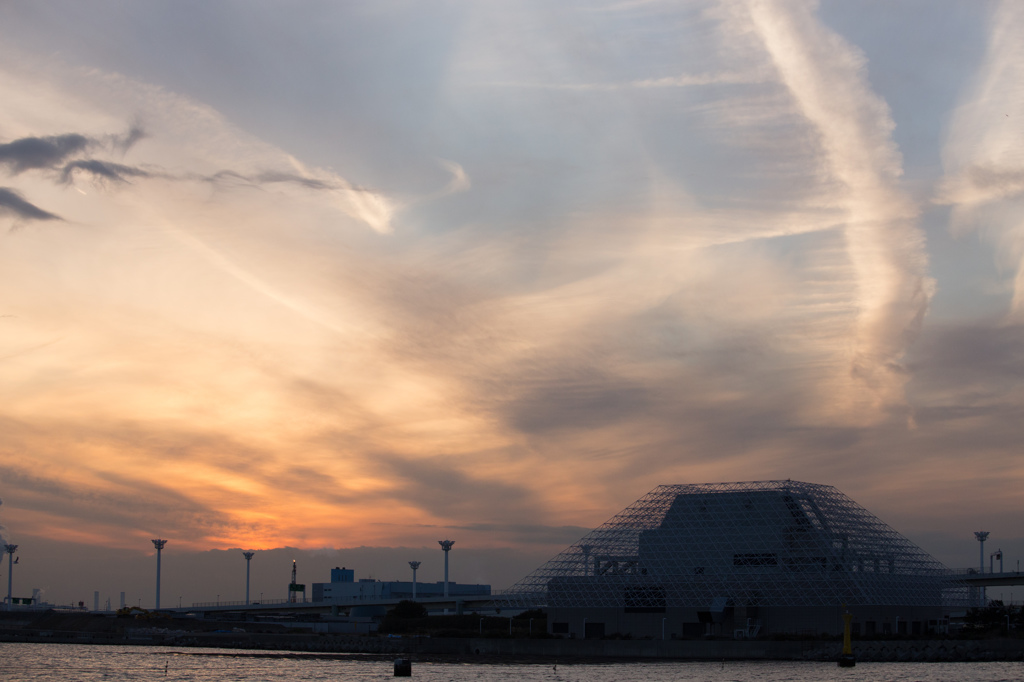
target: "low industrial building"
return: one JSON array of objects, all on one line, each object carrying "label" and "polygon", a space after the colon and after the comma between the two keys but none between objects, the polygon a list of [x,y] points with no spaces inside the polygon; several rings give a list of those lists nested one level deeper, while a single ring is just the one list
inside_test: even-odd
[{"label": "low industrial building", "polygon": [[851,613],[854,634],[917,634],[944,629],[949,610],[968,604],[968,590],[938,561],[831,486],[785,481],[660,486],[515,585],[503,598],[511,608],[544,607],[550,633],[575,638],[622,637],[662,639],[715,636],[750,638],[773,634],[835,635],[843,632],[843,612]]},{"label": "low industrial building", "polygon": [[[413,599],[414,585],[411,581],[381,581],[373,579],[355,579],[353,570],[342,567],[331,569],[331,583],[312,583],[312,602],[350,604],[365,601],[371,601]],[[491,594],[491,586],[484,584],[462,584],[448,581],[448,595],[452,597],[473,596],[485,596]],[[445,593],[444,582],[429,583],[417,582],[414,587],[416,598],[444,597]]]}]

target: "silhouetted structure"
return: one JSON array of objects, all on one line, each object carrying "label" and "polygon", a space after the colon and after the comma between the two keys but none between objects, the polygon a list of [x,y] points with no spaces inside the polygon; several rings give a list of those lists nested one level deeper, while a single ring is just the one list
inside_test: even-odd
[{"label": "silhouetted structure", "polygon": [[243,555],[246,561],[246,579],[245,602],[247,606],[250,604],[250,571],[251,561],[256,551],[248,550],[250,551],[243,551]]},{"label": "silhouetted structure", "polygon": [[13,562],[14,554],[18,548],[18,545],[10,544],[4,544],[4,550],[8,555],[8,586],[6,602],[8,610],[13,609],[13,605],[14,601],[12,587],[13,589]]},{"label": "silhouetted structure", "polygon": [[421,561],[409,561],[409,565],[412,570],[413,580],[412,599],[415,600],[417,596],[417,588],[416,573],[421,564]]},{"label": "silhouetted structure", "polygon": [[402,581],[381,581],[370,578],[355,580],[354,570],[342,567],[331,569],[331,583],[312,583],[312,601],[318,603],[322,602],[344,604],[392,599],[436,598],[449,595],[455,597],[485,596],[491,594],[491,586],[486,584],[461,584],[454,582],[421,583]]},{"label": "silhouetted structure", "polygon": [[666,627],[675,636],[725,635],[744,638],[771,632],[843,633],[842,604],[853,614],[853,633],[916,633],[943,627],[944,607],[966,604],[967,592],[939,562],[833,487],[786,480],[780,481],[660,486],[531,574],[503,596],[511,607],[546,606],[551,632],[580,637],[595,637],[613,633],[659,637]]},{"label": "silhouetted structure", "polygon": [[161,555],[162,551],[168,540],[160,539],[153,539],[152,542],[157,551],[156,591],[155,598],[155,609],[160,610],[161,582]]},{"label": "silhouetted structure", "polygon": [[448,586],[449,582],[449,563],[448,559],[450,551],[455,542],[447,539],[445,540],[438,541],[444,553],[444,596],[449,597],[449,590]]}]

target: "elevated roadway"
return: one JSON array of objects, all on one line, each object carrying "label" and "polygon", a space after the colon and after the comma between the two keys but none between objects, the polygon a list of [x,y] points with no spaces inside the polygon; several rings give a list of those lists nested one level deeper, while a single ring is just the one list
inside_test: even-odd
[{"label": "elevated roadway", "polygon": [[975,569],[960,569],[955,572],[955,579],[972,586],[987,587],[1007,586],[1024,585],[1024,572],[1004,572],[982,573]]},{"label": "elevated roadway", "polygon": [[[319,602],[290,602],[283,600],[252,602],[248,605],[243,602],[216,602],[194,603],[190,606],[164,608],[160,610],[177,613],[216,614],[229,612],[273,615],[286,613],[295,615],[310,614],[346,615],[353,607],[367,607],[382,606],[386,608],[392,608],[405,599],[358,599],[347,601]],[[433,597],[416,598],[416,602],[422,605],[431,613],[484,613],[493,614],[501,610],[500,595],[467,596]]]},{"label": "elevated roadway", "polygon": [[[247,605],[243,602],[217,602],[195,603],[186,607],[162,608],[163,611],[182,613],[211,614],[234,612],[271,615],[282,614],[300,615],[304,614],[347,615],[353,607],[366,607],[381,606],[391,609],[404,599],[354,599],[349,601],[323,602],[289,602],[285,600],[254,602]],[[496,614],[501,612],[502,602],[500,594],[472,596],[428,597],[417,598],[417,602],[421,604],[431,613],[465,613]],[[951,575],[951,579],[972,587],[1004,587],[1024,585],[1024,571],[983,573],[975,569],[958,569]]]}]

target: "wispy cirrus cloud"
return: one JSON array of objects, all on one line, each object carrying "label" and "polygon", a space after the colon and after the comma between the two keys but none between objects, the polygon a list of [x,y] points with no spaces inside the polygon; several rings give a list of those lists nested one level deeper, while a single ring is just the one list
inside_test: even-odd
[{"label": "wispy cirrus cloud", "polygon": [[899,189],[902,159],[890,135],[894,125],[886,104],[869,89],[863,56],[816,20],[812,3],[778,3],[754,0],[749,3],[750,19],[799,109],[817,129],[829,171],[842,186],[835,198],[844,209],[844,233],[856,279],[858,309],[854,351],[849,365],[852,376],[874,396],[867,401],[871,409],[905,410],[903,359],[908,345],[919,332],[934,284],[927,275],[927,260],[922,233],[916,223],[918,209],[908,195]]},{"label": "wispy cirrus cloud", "polygon": [[951,227],[957,234],[976,229],[999,248],[998,262],[1014,272],[1013,293],[1008,319],[1015,324],[1024,320],[1024,244],[1021,215],[1024,210],[1024,163],[1019,152],[1024,145],[1024,130],[1020,124],[1020,112],[1024,106],[1024,50],[1016,36],[1024,27],[1024,9],[1017,3],[1005,0],[997,5],[990,18],[990,37],[984,62],[973,87],[966,93],[952,120],[943,149],[945,176],[937,189],[935,202],[953,207]]},{"label": "wispy cirrus cloud", "polygon": [[633,89],[682,88],[715,85],[746,84],[764,82],[769,76],[762,70],[747,73],[735,72],[684,74],[619,82],[595,83],[520,82],[502,82],[486,83],[487,87],[499,87],[550,90],[607,92],[622,91]]},{"label": "wispy cirrus cloud", "polygon": [[[344,3],[252,6],[240,23],[230,2],[179,9],[161,3],[49,13],[32,4],[0,6],[0,85],[19,96],[0,100],[7,191],[65,222],[5,233],[0,251],[0,379],[0,470],[18,486],[2,493],[21,530],[105,546],[151,548],[146,534],[158,531],[180,548],[430,546],[450,531],[465,556],[479,545],[525,557],[591,527],[659,483],[796,477],[834,484],[886,518],[966,536],[985,512],[964,512],[979,488],[1007,514],[1024,473],[1014,461],[1021,423],[1015,325],[925,323],[933,275],[954,290],[960,273],[930,272],[922,228],[934,229],[942,211],[920,212],[922,154],[901,156],[896,140],[929,140],[918,124],[930,83],[950,84],[946,72],[893,84],[908,67],[885,36],[913,31],[914,67],[931,64],[929,49],[972,55],[942,11],[900,26],[911,12],[844,11],[829,3],[696,0],[692,2],[446,3],[443,9],[382,0],[370,13]],[[965,143],[966,156],[946,168],[955,213],[977,220],[1015,207],[1020,171],[1011,154],[978,153]],[[992,32],[994,63],[1012,71],[1013,40]],[[994,95],[979,100],[975,125],[1005,101]],[[972,448],[995,473],[981,482]],[[37,51],[47,44],[63,45],[59,58]]]}]

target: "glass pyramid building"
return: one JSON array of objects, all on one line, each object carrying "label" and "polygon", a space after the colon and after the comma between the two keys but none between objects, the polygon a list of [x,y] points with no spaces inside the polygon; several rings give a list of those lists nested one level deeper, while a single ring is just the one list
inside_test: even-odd
[{"label": "glass pyramid building", "polygon": [[941,563],[833,487],[787,480],[775,481],[659,486],[503,593],[509,607],[614,608],[620,612],[663,612],[665,608],[712,609],[728,606],[767,607],[816,607],[857,606],[944,607],[967,604],[968,592]]}]

